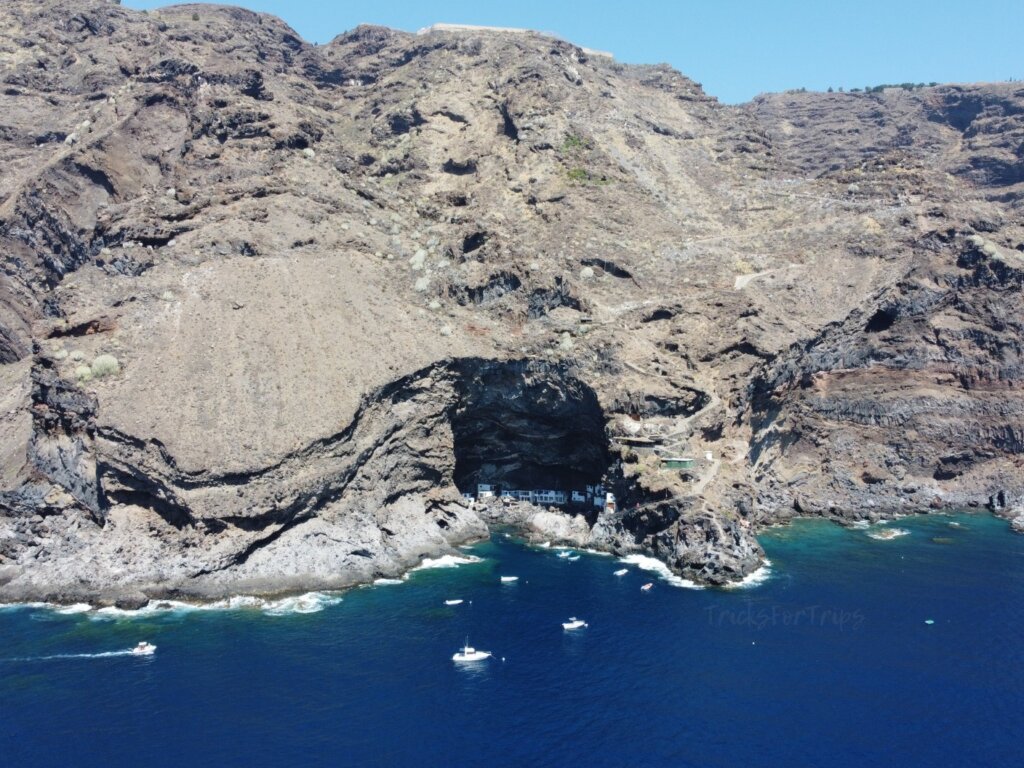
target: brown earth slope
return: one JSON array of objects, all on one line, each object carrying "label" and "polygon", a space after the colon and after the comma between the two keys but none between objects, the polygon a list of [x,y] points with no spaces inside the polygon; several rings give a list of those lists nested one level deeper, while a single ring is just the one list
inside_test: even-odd
[{"label": "brown earth slope", "polygon": [[[802,512],[848,519],[980,504],[1009,513],[1024,495],[1021,300],[1024,271],[1024,89],[1013,83],[854,94],[781,94],[726,108],[667,66],[633,67],[537,33],[435,30],[416,35],[363,26],[322,46],[309,45],[277,19],[232,8],[191,5],[142,14],[99,0],[9,0],[0,7],[0,364],[5,393],[0,421],[0,599],[103,599],[334,587],[398,573],[423,558],[484,534],[496,511],[474,508],[459,497],[478,482],[573,488],[602,481],[619,495],[619,510],[568,517],[526,511],[516,521],[546,535],[618,551],[649,551],[688,577],[714,584],[743,577],[761,564],[757,528]],[[657,455],[695,457],[691,468],[669,470]]]}]

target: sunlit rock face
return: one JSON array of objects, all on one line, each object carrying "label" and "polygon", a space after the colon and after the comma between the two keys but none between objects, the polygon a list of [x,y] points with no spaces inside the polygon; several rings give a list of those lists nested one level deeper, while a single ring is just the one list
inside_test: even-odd
[{"label": "sunlit rock face", "polygon": [[[508,522],[591,546],[658,556],[686,578],[712,583],[738,579],[759,567],[758,529],[800,513],[850,519],[982,505],[1007,515],[1022,504],[1021,285],[1024,269],[1024,91],[1014,82],[841,94],[786,93],[727,108],[668,66],[634,66],[538,33],[441,27],[419,35],[363,26],[316,47],[275,18],[234,8],[183,5],[143,14],[103,0],[8,0],[0,5],[0,258],[0,598],[106,599],[342,585],[393,574]],[[480,483],[571,490],[602,483],[618,500],[614,509],[476,508],[461,497]]]}]

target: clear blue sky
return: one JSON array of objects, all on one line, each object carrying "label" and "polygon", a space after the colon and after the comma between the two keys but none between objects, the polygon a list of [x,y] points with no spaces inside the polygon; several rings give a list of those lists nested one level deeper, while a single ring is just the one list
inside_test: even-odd
[{"label": "clear blue sky", "polygon": [[[481,0],[245,0],[238,5],[280,16],[308,41],[322,43],[360,23],[374,23],[410,31],[438,22],[524,27],[556,34],[579,45],[613,52],[618,60],[633,63],[668,63],[703,84],[707,92],[728,103],[744,102],[760,92],[806,87],[811,90],[906,82],[965,82],[1024,79],[1024,0],[700,0],[612,2],[605,1],[509,0],[488,3]],[[150,0],[124,0],[124,6],[153,9],[169,3]]]}]

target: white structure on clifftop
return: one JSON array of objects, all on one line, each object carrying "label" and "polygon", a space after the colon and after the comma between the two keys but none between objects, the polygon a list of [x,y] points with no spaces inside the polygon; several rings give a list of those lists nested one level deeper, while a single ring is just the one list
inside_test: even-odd
[{"label": "white structure on clifftop", "polygon": [[521,28],[509,28],[505,27],[442,23],[437,23],[416,31],[418,35],[424,35],[434,32],[458,32],[462,31],[473,32],[493,32],[527,34],[532,32],[532,30]]},{"label": "white structure on clifftop", "polygon": [[[436,32],[449,32],[504,33],[525,35],[530,34],[535,34],[545,37],[561,40],[557,35],[523,28],[514,28],[490,26],[443,23],[437,23],[418,30],[416,34],[421,36]],[[586,55],[614,59],[613,53],[583,47],[579,47]]]}]

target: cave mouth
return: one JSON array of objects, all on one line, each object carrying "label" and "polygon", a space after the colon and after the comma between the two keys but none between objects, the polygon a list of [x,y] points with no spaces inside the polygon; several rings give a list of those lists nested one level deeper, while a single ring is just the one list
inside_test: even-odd
[{"label": "cave mouth", "polygon": [[528,490],[585,491],[587,486],[601,484],[610,463],[609,443],[605,428],[605,416],[594,391],[563,365],[529,361],[501,361],[470,359],[457,362],[457,401],[451,417],[455,457],[454,480],[460,492],[476,494],[478,484],[497,486],[503,493],[511,489]]}]

